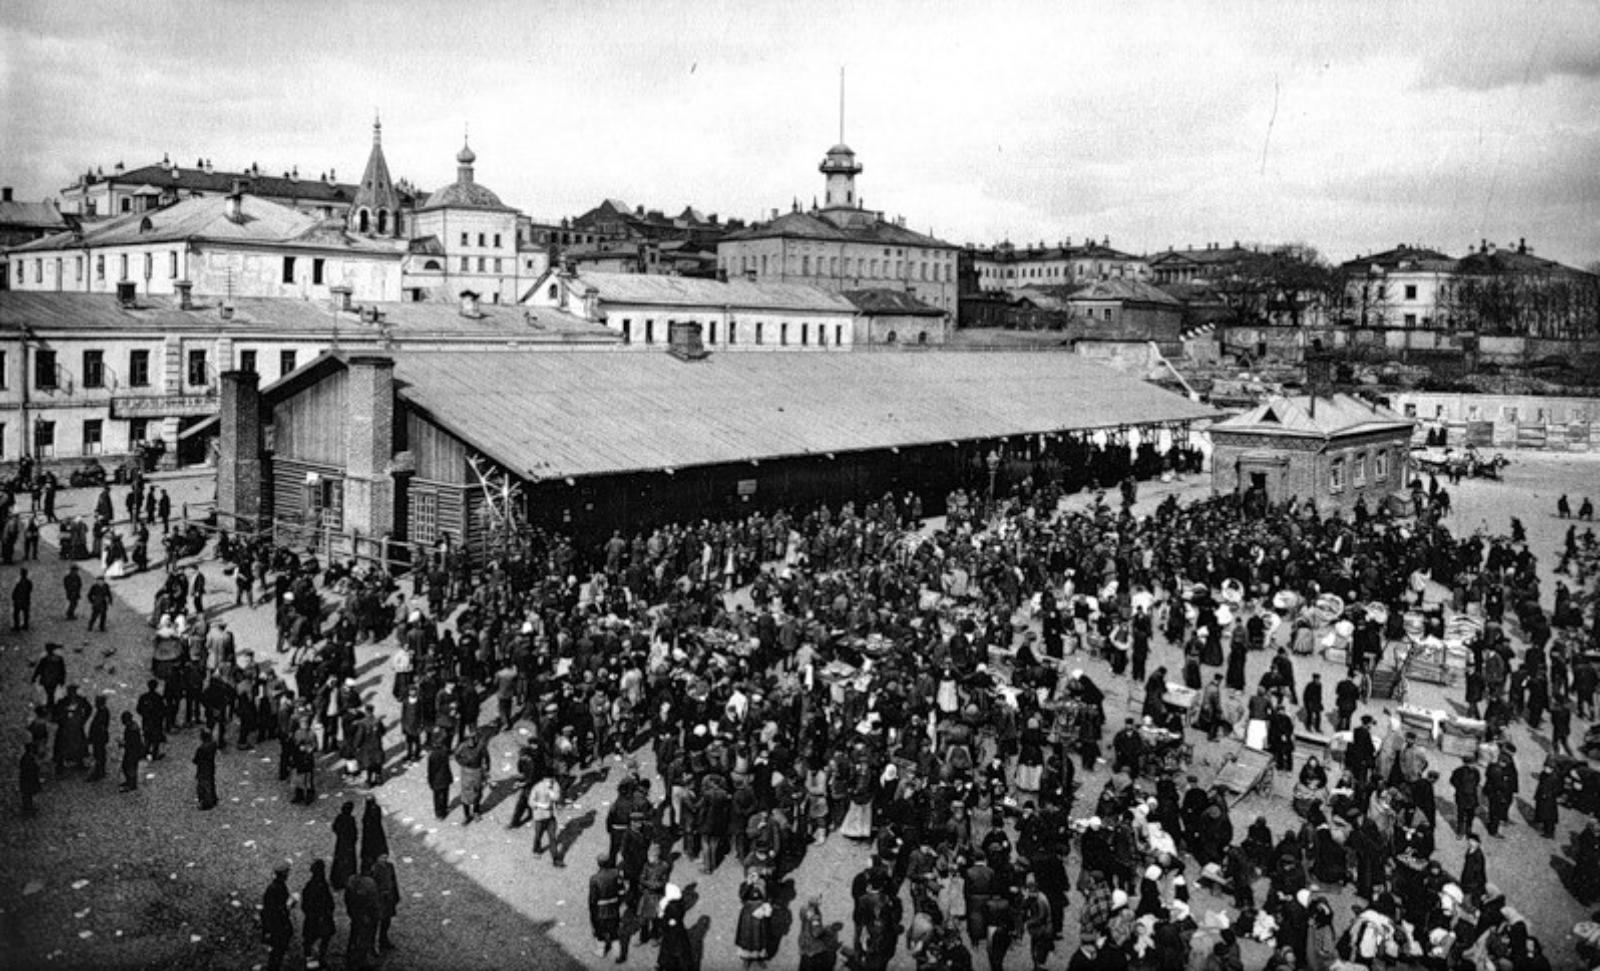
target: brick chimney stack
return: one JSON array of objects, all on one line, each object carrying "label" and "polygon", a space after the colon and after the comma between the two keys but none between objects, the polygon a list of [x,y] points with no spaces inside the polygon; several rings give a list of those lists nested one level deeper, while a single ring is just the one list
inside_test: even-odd
[{"label": "brick chimney stack", "polygon": [[357,552],[384,552],[381,546],[369,545],[391,534],[394,530],[395,508],[395,488],[391,464],[394,453],[394,417],[393,358],[371,354],[348,359],[347,390],[347,413],[345,426],[346,462],[344,528],[357,534]]},{"label": "brick chimney stack", "polygon": [[217,507],[219,528],[232,531],[254,531],[260,517],[263,482],[263,446],[257,373],[230,369],[221,374],[220,429],[220,447],[217,468]]}]

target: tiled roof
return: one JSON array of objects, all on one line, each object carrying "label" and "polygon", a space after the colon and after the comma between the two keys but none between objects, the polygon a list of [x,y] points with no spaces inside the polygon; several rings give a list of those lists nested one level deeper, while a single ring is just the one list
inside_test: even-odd
[{"label": "tiled roof", "polygon": [[844,291],[843,296],[862,312],[868,314],[925,316],[936,317],[944,315],[944,311],[919,299],[911,292],[884,288],[872,288]]},{"label": "tiled roof", "polygon": [[[182,311],[171,297],[140,295],[135,308],[124,308],[113,295],[57,292],[0,291],[0,334],[27,326],[43,334],[98,332],[139,334],[194,333],[332,336],[336,321],[328,301],[308,301],[295,298],[233,298],[233,317],[222,319],[217,298],[195,297],[195,309]],[[480,303],[478,317],[464,317],[457,306],[444,302],[372,302],[364,305],[378,310],[396,339],[417,338],[487,342],[589,339],[613,344],[620,339],[605,327],[553,309]],[[346,339],[375,329],[355,313],[339,312],[336,325]]]},{"label": "tiled roof", "polygon": [[688,364],[665,353],[457,352],[402,351],[393,355],[400,396],[472,446],[521,476],[544,479],[658,470],[1060,431],[1213,417],[1215,411],[1104,366],[1065,353],[719,354]]},{"label": "tiled roof", "polygon": [[157,210],[119,216],[109,220],[84,224],[79,232],[54,234],[17,248],[22,251],[47,251],[65,248],[84,248],[200,239],[225,242],[256,242],[324,248],[332,246],[375,253],[398,252],[397,243],[370,240],[343,232],[341,223],[327,222],[275,201],[245,194],[240,200],[240,219],[234,220],[227,215],[228,197],[212,196],[186,199]]},{"label": "tiled roof", "polygon": [[855,219],[842,220],[844,225],[811,213],[792,212],[760,225],[728,234],[723,240],[730,241],[782,237],[831,241],[853,241],[893,246],[956,249],[954,245],[883,220],[875,214],[862,210]]},{"label": "tiled roof", "polygon": [[0,201],[0,227],[22,227],[32,229],[62,229],[66,227],[66,223],[55,204],[49,201],[41,202]]},{"label": "tiled roof", "polygon": [[573,278],[576,288],[592,287],[602,303],[625,304],[647,304],[707,308],[726,307],[777,310],[809,310],[854,313],[854,305],[842,296],[809,285],[793,283],[756,282],[740,279],[726,281],[665,275],[580,272]]},{"label": "tiled roof", "polygon": [[1310,396],[1273,396],[1250,411],[1229,418],[1213,426],[1214,431],[1316,438],[1330,438],[1388,429],[1411,429],[1413,422],[1385,408],[1342,393],[1316,397],[1314,415]]}]

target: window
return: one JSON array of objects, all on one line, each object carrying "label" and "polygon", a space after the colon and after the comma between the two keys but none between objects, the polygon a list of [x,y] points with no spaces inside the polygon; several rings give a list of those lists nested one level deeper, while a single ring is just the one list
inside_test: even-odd
[{"label": "window", "polygon": [[1353,465],[1353,484],[1357,487],[1365,486],[1366,481],[1366,466],[1367,458],[1366,453],[1358,453],[1354,456]]},{"label": "window", "polygon": [[1104,319],[1107,321],[1111,321],[1113,316],[1113,308],[1109,307],[1105,307],[1103,313]]},{"label": "window", "polygon": [[810,275],[811,271],[810,262],[810,256],[802,256],[802,266],[801,271],[802,275]]},{"label": "window", "polygon": [[502,244],[501,241],[501,234],[497,233],[493,235],[493,246],[496,248],[500,248]]},{"label": "window", "polygon": [[1404,290],[1404,299],[1409,300],[1415,300],[1417,297],[1417,285],[1405,285]]},{"label": "window", "polygon": [[105,277],[105,259],[104,255],[98,255],[95,260],[95,279],[104,281]]},{"label": "window", "polygon": [[732,345],[737,343],[738,326],[736,321],[729,321],[727,331],[727,344]]},{"label": "window", "polygon": [[279,357],[279,371],[280,377],[290,373],[296,368],[296,350],[281,350]]},{"label": "window", "polygon": [[460,258],[460,272],[468,272],[470,269],[470,258],[465,256]]},{"label": "window", "polygon": [[502,259],[497,257],[493,259],[493,271],[496,273],[500,273],[502,269]]},{"label": "window", "polygon": [[83,421],[82,432],[82,455],[99,455],[103,449],[103,421],[99,419],[88,419]]},{"label": "window", "polygon": [[0,422],[0,458],[4,458],[5,452],[6,425],[4,422]]},{"label": "window", "polygon": [[801,327],[801,345],[806,347],[809,343],[809,324],[803,323]]},{"label": "window", "polygon": [[120,201],[120,211],[123,213],[131,212],[131,199],[127,197],[123,197]]},{"label": "window", "polygon": [[1417,315],[1412,313],[1403,314],[1403,320],[1405,328],[1412,329],[1417,326]]},{"label": "window", "polygon": [[477,257],[477,270],[480,274],[486,272],[486,257]]},{"label": "window", "polygon": [[178,253],[175,251],[169,251],[168,256],[168,271],[169,279],[177,279],[179,275],[179,266]]},{"label": "window", "polygon": [[0,391],[9,387],[9,376],[7,354],[5,350],[0,350]]},{"label": "window", "polygon": [[282,282],[286,284],[291,284],[295,282],[295,257],[284,257],[282,268]]},{"label": "window", "polygon": [[1502,406],[1501,411],[1501,415],[1502,421],[1514,423],[1519,420],[1519,414],[1516,406]]},{"label": "window", "polygon": [[34,384],[37,389],[50,390],[56,389],[58,385],[56,359],[56,351],[40,349],[35,351],[34,361],[35,367]]},{"label": "window", "polygon": [[81,255],[75,258],[75,281],[82,282],[84,278],[84,259]]},{"label": "window", "polygon": [[1375,483],[1382,483],[1387,482],[1389,476],[1388,465],[1388,450],[1378,450],[1373,455],[1373,478]]},{"label": "window", "polygon": [[203,349],[192,349],[188,351],[186,377],[188,386],[204,386],[208,384],[207,376],[208,372],[207,351]]},{"label": "window", "polygon": [[460,245],[463,247],[470,245],[469,233],[464,232],[460,234]]},{"label": "window", "polygon": [[325,260],[322,258],[314,258],[312,264],[312,283],[315,285],[321,285],[324,281],[324,274]]},{"label": "window", "polygon": [[342,528],[343,490],[343,481],[338,479],[319,478],[306,484],[306,506],[308,514],[321,524],[322,528],[337,529]]},{"label": "window", "polygon": [[789,324],[786,322],[780,324],[780,346],[786,346],[788,342],[788,332]]},{"label": "window", "polygon": [[1404,406],[1404,417],[1411,418],[1417,417],[1417,405],[1414,403],[1406,403]]},{"label": "window", "polygon": [[1343,491],[1345,479],[1345,461],[1341,457],[1331,461],[1329,468],[1329,492],[1338,493]]},{"label": "window", "polygon": [[239,370],[253,373],[257,372],[257,351],[252,350],[241,350],[239,358]]},{"label": "window", "polygon": [[714,345],[717,341],[717,323],[713,321],[708,324],[708,343]]},{"label": "window", "polygon": [[82,362],[83,388],[101,388],[105,386],[104,352],[100,350],[84,350]]},{"label": "window", "polygon": [[153,253],[145,253],[143,256],[143,278],[147,280],[153,279],[154,271]]},{"label": "window", "polygon": [[559,288],[558,284],[552,283],[547,290],[547,299],[554,301],[558,299],[559,293]]},{"label": "window", "polygon": [[654,343],[654,324],[653,320],[646,320],[645,325],[645,343],[648,344]]},{"label": "window", "polygon": [[758,321],[755,325],[755,343],[760,346],[763,342],[763,337],[764,323]]},{"label": "window", "polygon": [[412,541],[422,544],[431,545],[438,541],[438,494],[431,491],[418,491],[412,495]]},{"label": "window", "polygon": [[631,343],[632,337],[632,328],[631,319],[623,319],[621,323],[621,329],[622,339],[625,344]]},{"label": "window", "polygon": [[477,241],[479,247],[486,247],[486,237],[484,233],[479,233]]},{"label": "window", "polygon": [[130,446],[135,446],[139,443],[148,441],[148,419],[141,418],[129,419],[129,439]]},{"label": "window", "polygon": [[136,349],[130,352],[129,360],[128,377],[129,384],[134,387],[148,387],[150,383],[150,351],[146,350]]},{"label": "window", "polygon": [[827,332],[825,326],[819,324],[817,331],[817,342],[819,346],[826,346],[828,341],[827,338]]},{"label": "window", "polygon": [[834,336],[834,343],[837,345],[842,344],[842,325],[835,325]]},{"label": "window", "polygon": [[34,428],[34,435],[33,450],[36,458],[52,458],[55,454],[55,425],[54,421],[36,420]]}]

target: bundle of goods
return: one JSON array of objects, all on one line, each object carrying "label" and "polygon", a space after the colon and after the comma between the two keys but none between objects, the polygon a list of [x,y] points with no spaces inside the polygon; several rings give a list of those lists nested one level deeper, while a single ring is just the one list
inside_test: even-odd
[{"label": "bundle of goods", "polygon": [[1224,602],[1235,606],[1243,602],[1244,596],[1244,588],[1241,582],[1231,577],[1222,582],[1220,598]]},{"label": "bundle of goods", "polygon": [[1443,641],[1435,637],[1425,637],[1416,641],[1408,651],[1405,667],[1406,676],[1419,681],[1441,685],[1453,684],[1464,668],[1464,664],[1454,668],[1448,661],[1449,654]]},{"label": "bundle of goods", "polygon": [[1403,704],[1398,706],[1396,712],[1404,729],[1421,733],[1426,733],[1429,738],[1436,741],[1441,733],[1441,725],[1448,717],[1448,712],[1422,708],[1410,705]]},{"label": "bundle of goods", "polygon": [[1487,727],[1485,721],[1452,716],[1443,721],[1440,725],[1439,747],[1444,754],[1462,758],[1476,754]]},{"label": "bundle of goods", "polygon": [[1314,625],[1318,627],[1325,627],[1331,625],[1341,617],[1345,610],[1345,600],[1334,594],[1326,593],[1319,596],[1311,607],[1310,614]]},{"label": "bundle of goods", "polygon": [[1354,625],[1348,620],[1340,619],[1331,626],[1319,632],[1318,641],[1322,648],[1323,658],[1334,663],[1346,663],[1354,631]]}]

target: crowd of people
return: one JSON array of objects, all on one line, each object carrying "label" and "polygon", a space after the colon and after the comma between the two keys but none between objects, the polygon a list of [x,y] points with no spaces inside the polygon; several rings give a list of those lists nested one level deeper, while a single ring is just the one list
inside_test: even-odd
[{"label": "crowd of people", "polygon": [[[408,590],[385,571],[223,535],[215,548],[240,608],[274,610],[277,645],[246,651],[206,608],[208,566],[171,567],[151,612],[158,636],[182,647],[122,721],[125,786],[176,730],[203,724],[195,760],[199,808],[215,805],[215,750],[278,742],[280,779],[307,806],[330,771],[378,788],[397,767],[384,746],[389,727],[354,682],[356,645],[388,640],[404,762],[423,761],[437,816],[481,821],[494,735],[523,724],[510,826],[533,824],[532,852],[562,867],[574,835],[561,817],[611,759],[621,768],[587,902],[597,954],[627,961],[631,944],[651,944],[659,969],[697,968],[689,871],[741,867],[734,945],[747,965],[775,959],[790,875],[813,846],[837,838],[864,846],[848,919],[829,923],[820,899],[803,905],[795,937],[802,968],[885,968],[903,948],[919,968],[1003,967],[1014,951],[1033,968],[1242,968],[1241,940],[1268,941],[1270,971],[1403,961],[1444,969],[1500,961],[1517,971],[1550,967],[1525,919],[1486,877],[1479,834],[1497,837],[1521,783],[1508,728],[1519,721],[1565,747],[1572,716],[1593,717],[1600,620],[1584,613],[1600,560],[1594,534],[1569,532],[1553,612],[1542,608],[1536,558],[1517,534],[1452,535],[1437,483],[1414,485],[1411,518],[1358,506],[1349,517],[1225,496],[1132,515],[1138,484],[1125,478],[1120,503],[1062,512],[1060,486],[1023,480],[998,504],[956,491],[937,530],[926,529],[918,497],[664,526],[590,546],[536,531],[499,539],[494,555],[476,561],[449,545],[414,551]],[[1360,714],[1375,672],[1416,617],[1427,633],[1442,627],[1443,610],[1423,610],[1421,583],[1448,589],[1453,609],[1484,618],[1465,669],[1464,704],[1484,721],[1485,746],[1448,773],[1462,862],[1445,868],[1435,798],[1444,758],[1394,720]],[[1232,792],[1198,773],[1192,746],[1236,732],[1294,778],[1294,824],[1274,835],[1266,818],[1238,819]],[[56,770],[93,754],[102,777],[111,713],[78,697],[54,648],[34,669],[49,698],[38,712],[20,779],[53,732]],[[1331,729],[1348,737],[1336,778],[1318,756],[1299,757],[1299,727],[1320,735],[1325,701],[1319,673],[1300,681],[1293,665],[1331,624],[1348,624],[1346,672],[1332,690]],[[355,824],[348,806],[337,822],[332,887],[363,885],[351,914],[351,953],[365,955],[388,940],[388,924],[364,923],[367,865],[352,866]],[[1563,768],[1552,761],[1531,784],[1538,828],[1549,837],[1559,812]],[[264,900],[263,935],[279,961],[287,945],[282,873]],[[320,873],[314,865],[303,937],[307,956],[326,955]],[[1232,904],[1212,921],[1190,895],[1203,886]],[[1339,914],[1333,890],[1348,884],[1362,904],[1352,921]],[[1162,642],[1183,659],[1177,677],[1148,661]],[[1103,745],[1120,695],[1137,711]],[[1101,683],[1082,669],[1088,656],[1110,663]],[[1336,619],[1316,615],[1329,593],[1345,608]],[[1265,670],[1254,686],[1245,677],[1253,654]],[[1593,826],[1578,843],[1600,853]]]}]

